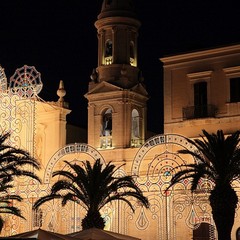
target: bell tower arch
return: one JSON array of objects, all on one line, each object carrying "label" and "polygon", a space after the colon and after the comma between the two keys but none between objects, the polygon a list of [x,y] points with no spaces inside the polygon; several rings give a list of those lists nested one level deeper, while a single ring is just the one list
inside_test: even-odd
[{"label": "bell tower arch", "polygon": [[88,143],[97,148],[116,148],[139,147],[143,142],[145,138],[146,122],[146,103],[148,98],[148,94],[143,84],[143,77],[137,65],[137,45],[138,31],[140,23],[136,16],[133,0],[103,0],[101,11],[95,23],[98,39],[98,64],[97,68],[93,70],[91,77],[92,81],[89,84],[88,93],[84,95],[88,100]]}]

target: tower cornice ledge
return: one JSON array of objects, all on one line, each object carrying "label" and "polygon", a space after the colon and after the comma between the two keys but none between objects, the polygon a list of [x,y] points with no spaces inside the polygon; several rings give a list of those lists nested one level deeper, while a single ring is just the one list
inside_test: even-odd
[{"label": "tower cornice ledge", "polygon": [[95,27],[100,30],[104,27],[108,26],[111,27],[118,25],[128,26],[132,26],[138,29],[141,25],[141,22],[138,20],[134,18],[118,16],[116,17],[108,17],[100,19],[95,22]]}]

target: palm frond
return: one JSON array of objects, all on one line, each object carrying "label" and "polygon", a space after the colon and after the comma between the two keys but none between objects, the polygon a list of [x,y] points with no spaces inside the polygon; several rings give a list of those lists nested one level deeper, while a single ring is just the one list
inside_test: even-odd
[{"label": "palm frond", "polygon": [[[66,161],[64,162],[70,167],[70,171],[62,170],[54,172],[53,177],[61,177],[51,188],[50,194],[44,197],[43,197],[34,204],[34,208],[36,208],[47,201],[57,198],[62,199],[62,206],[66,205],[70,201],[72,201],[81,204],[89,213],[98,212],[103,206],[112,201],[117,200],[125,201],[130,207],[134,211],[132,204],[128,198],[134,198],[141,202],[144,207],[149,207],[148,199],[144,197],[142,192],[135,183],[131,176],[115,177],[113,176],[119,168],[110,162],[104,167],[99,158],[97,159],[92,166],[89,161],[83,162],[83,167],[77,164],[73,164]],[[98,214],[93,214],[93,216],[100,215]],[[91,214],[86,216],[92,216]]]},{"label": "palm frond", "polygon": [[51,201],[49,200],[60,199],[63,197],[59,194],[53,194],[51,195],[47,195],[40,198],[34,203],[33,208],[33,209],[37,209],[43,204],[46,202]]},{"label": "palm frond", "polygon": [[[41,182],[40,178],[35,174],[34,170],[40,169],[40,165],[37,160],[30,155],[30,153],[22,149],[17,148],[9,145],[4,142],[10,137],[10,133],[7,133],[0,135],[0,213],[11,214],[19,217],[24,218],[21,214],[20,208],[13,206],[13,201],[21,202],[23,199],[19,195],[11,194],[10,190],[13,188],[15,178],[22,176],[26,176]],[[4,221],[0,216],[0,232],[2,228]],[[26,169],[32,169],[31,171]]]},{"label": "palm frond", "polygon": [[215,133],[209,134],[207,131],[203,130],[203,135],[201,135],[201,139],[187,139],[187,141],[195,147],[190,150],[188,149],[182,149],[177,152],[190,155],[197,160],[194,164],[188,164],[182,165],[179,172],[179,167],[172,170],[176,172],[173,176],[170,184],[168,189],[177,183],[185,180],[186,179],[191,179],[191,191],[195,190],[201,178],[207,178],[213,181],[216,185],[219,182],[226,184],[232,183],[231,182],[240,176],[240,151],[239,147],[240,139],[240,132],[238,131],[226,137],[225,138],[224,134],[222,130],[218,130],[216,134]]},{"label": "palm frond", "polygon": [[25,219],[21,214],[20,208],[19,210],[17,207],[11,206],[0,206],[0,213],[3,214],[9,214],[17,216],[21,218]]}]

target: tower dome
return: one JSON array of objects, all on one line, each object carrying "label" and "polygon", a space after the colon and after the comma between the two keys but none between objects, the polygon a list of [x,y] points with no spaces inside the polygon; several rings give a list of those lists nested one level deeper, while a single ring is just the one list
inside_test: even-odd
[{"label": "tower dome", "polygon": [[136,18],[135,8],[134,5],[133,0],[104,0],[102,6],[101,12],[98,16],[98,19],[109,17],[119,16],[126,17]]}]

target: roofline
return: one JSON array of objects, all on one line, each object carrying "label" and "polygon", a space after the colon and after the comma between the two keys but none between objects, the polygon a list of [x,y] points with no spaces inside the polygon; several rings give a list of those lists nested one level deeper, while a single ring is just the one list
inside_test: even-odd
[{"label": "roofline", "polygon": [[179,54],[171,56],[160,58],[158,59],[165,65],[175,64],[182,63],[189,61],[195,60],[199,60],[207,57],[208,58],[216,57],[226,55],[232,54],[237,52],[240,53],[240,44],[236,44],[234,45],[222,47],[213,48],[206,50],[202,50],[189,53]]}]

